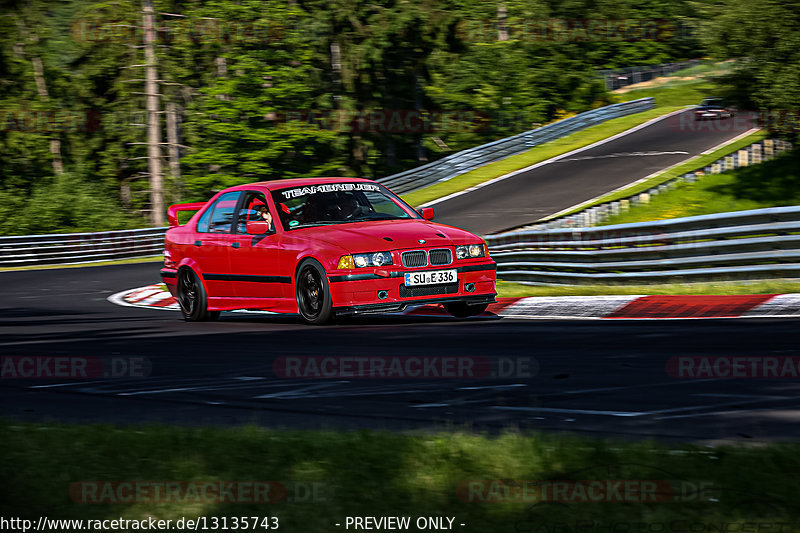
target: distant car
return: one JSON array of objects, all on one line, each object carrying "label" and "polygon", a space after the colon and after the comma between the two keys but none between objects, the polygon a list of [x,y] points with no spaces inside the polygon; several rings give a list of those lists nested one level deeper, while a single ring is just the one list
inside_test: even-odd
[{"label": "distant car", "polygon": [[[214,320],[223,310],[254,309],[285,313],[298,313],[307,324],[322,324],[339,315],[398,311],[415,304],[441,303],[452,316],[465,317],[482,313],[495,299],[496,266],[482,238],[460,229],[432,222],[433,208],[416,211],[379,183],[364,179],[336,178],[286,179],[238,186],[223,190],[206,203],[172,205],[168,210],[169,226],[165,241],[165,264],[160,274],[188,321]],[[198,210],[185,225],[178,225],[179,211]]]},{"label": "distant car", "polygon": [[711,98],[705,98],[701,103],[694,111],[696,120],[719,119],[724,119],[731,118],[734,114],[735,111],[732,107],[725,105],[724,101],[720,98],[713,97]]}]

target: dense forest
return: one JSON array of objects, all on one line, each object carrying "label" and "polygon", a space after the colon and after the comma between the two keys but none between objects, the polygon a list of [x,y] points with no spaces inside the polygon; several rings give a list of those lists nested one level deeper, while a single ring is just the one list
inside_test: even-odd
[{"label": "dense forest", "polygon": [[[763,1],[730,0],[733,7],[753,13],[743,19],[728,6],[685,0],[505,0],[497,3],[484,0],[107,0],[5,0],[0,17],[0,234],[119,228],[160,222],[164,207],[153,203],[152,187],[163,190],[164,203],[204,199],[224,186],[260,180],[319,175],[378,177],[404,170],[464,148],[516,133],[612,101],[595,71],[601,69],[664,63],[715,54],[722,58],[774,54],[763,61],[786,63],[765,74],[755,59],[746,65],[749,84],[743,91],[760,105],[797,106],[798,43],[773,44],[786,32],[768,33],[771,24],[798,24],[799,5],[773,4],[786,15],[778,18],[758,7]],[[776,93],[765,76],[774,76],[795,91]],[[746,44],[760,39],[761,47],[755,52]]]}]

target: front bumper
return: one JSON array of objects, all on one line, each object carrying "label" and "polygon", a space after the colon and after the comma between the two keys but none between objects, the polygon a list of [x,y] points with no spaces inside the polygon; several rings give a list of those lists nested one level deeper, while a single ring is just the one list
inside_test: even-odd
[{"label": "front bumper", "polygon": [[720,119],[729,118],[732,116],[730,112],[724,111],[708,111],[704,112],[698,112],[694,115],[696,120],[705,120]]},{"label": "front bumper", "polygon": [[409,306],[414,305],[439,304],[459,302],[475,305],[496,303],[495,294],[490,295],[462,296],[443,298],[429,298],[410,301],[404,301],[396,302],[367,304],[333,308],[337,316],[358,315],[378,313],[386,313],[402,311]]},{"label": "front bumper", "polygon": [[[473,304],[491,303],[495,301],[496,263],[491,261],[459,265],[449,265],[416,269],[372,269],[368,272],[349,271],[327,274],[332,297],[334,310],[339,314],[355,314],[400,311],[411,305],[420,305],[434,303],[463,302]],[[420,272],[455,269],[457,273],[457,281],[448,284],[405,287],[404,276],[406,272]]]}]

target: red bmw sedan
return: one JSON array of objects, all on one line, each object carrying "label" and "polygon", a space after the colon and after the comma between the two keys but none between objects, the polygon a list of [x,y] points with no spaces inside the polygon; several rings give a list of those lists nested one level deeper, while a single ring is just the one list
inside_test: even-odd
[{"label": "red bmw sedan", "polygon": [[[170,224],[165,241],[165,264],[160,274],[188,321],[215,320],[221,311],[247,309],[299,314],[309,324],[322,324],[339,315],[402,311],[408,305],[439,303],[453,316],[465,317],[482,313],[495,299],[496,266],[483,240],[470,232],[433,222],[433,208],[428,208],[419,213],[378,182],[352,178],[309,178],[264,182],[238,186],[223,190],[206,203],[171,205],[168,215]],[[179,211],[198,210],[185,225],[178,225]]]}]

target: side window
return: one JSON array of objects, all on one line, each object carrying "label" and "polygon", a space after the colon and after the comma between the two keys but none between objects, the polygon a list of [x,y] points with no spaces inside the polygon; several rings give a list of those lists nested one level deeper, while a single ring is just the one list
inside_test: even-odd
[{"label": "side window", "polygon": [[303,221],[305,217],[308,213],[303,214],[309,196],[301,196],[290,199],[282,199],[278,191],[273,191],[272,196],[276,206],[278,215],[280,218],[284,231],[293,228]]},{"label": "side window", "polygon": [[247,191],[243,204],[238,214],[237,227],[237,232],[241,234],[246,233],[247,223],[255,221],[265,221],[270,223],[270,229],[274,229],[272,222],[272,216],[269,212],[269,208],[264,193],[259,192]]},{"label": "side window", "polygon": [[237,191],[223,194],[207,211],[206,211],[198,222],[197,227],[197,232],[220,233],[230,233],[231,231],[234,213],[238,199],[241,193]]}]

